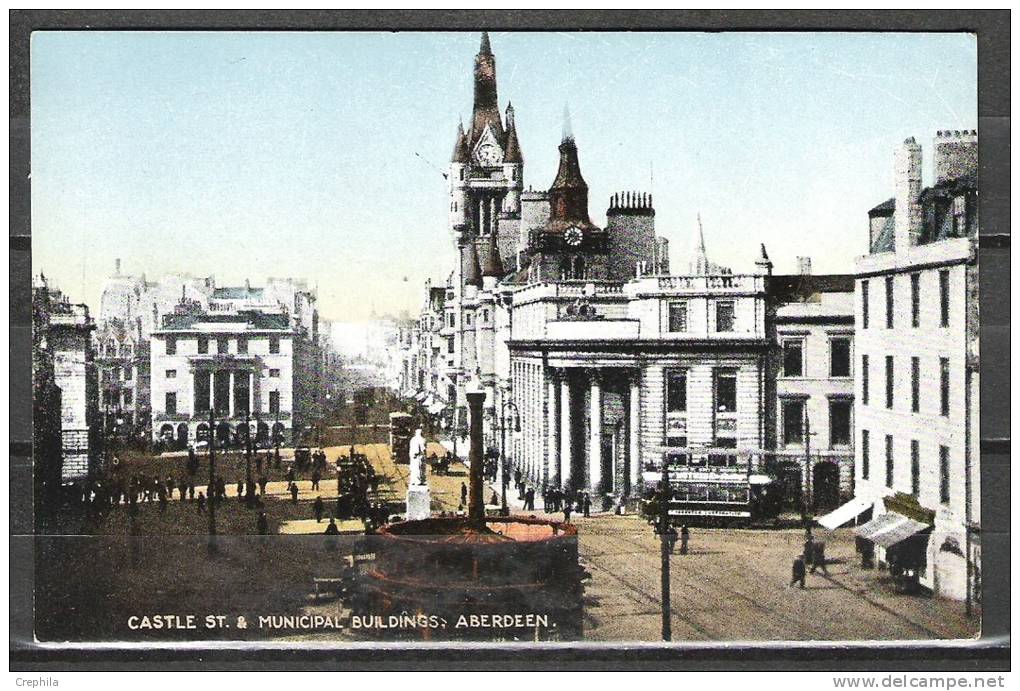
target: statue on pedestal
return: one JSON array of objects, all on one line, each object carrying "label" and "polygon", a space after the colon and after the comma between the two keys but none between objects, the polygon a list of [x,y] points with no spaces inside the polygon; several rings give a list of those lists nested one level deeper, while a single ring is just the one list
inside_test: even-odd
[{"label": "statue on pedestal", "polygon": [[409,485],[427,485],[427,470],[426,451],[427,443],[423,435],[422,429],[418,428],[409,443],[409,458],[410,472],[408,480]]}]

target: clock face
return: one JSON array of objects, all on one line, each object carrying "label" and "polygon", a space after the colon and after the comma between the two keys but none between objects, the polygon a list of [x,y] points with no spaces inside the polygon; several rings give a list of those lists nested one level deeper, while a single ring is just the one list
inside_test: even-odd
[{"label": "clock face", "polygon": [[567,244],[573,247],[580,245],[583,239],[583,234],[580,228],[572,227],[565,232],[564,239]]},{"label": "clock face", "polygon": [[500,160],[501,154],[497,146],[491,143],[486,143],[479,147],[477,154],[477,158],[479,163],[485,166],[493,166],[498,164]]}]

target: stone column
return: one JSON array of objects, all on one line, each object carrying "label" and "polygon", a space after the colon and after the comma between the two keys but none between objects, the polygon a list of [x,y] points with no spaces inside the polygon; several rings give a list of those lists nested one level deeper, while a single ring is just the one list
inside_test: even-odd
[{"label": "stone column", "polygon": [[[601,384],[601,372],[597,371],[590,372],[590,437],[589,472],[590,486],[593,492],[599,495],[602,491],[602,456],[601,452],[602,434],[602,407]],[[595,505],[601,505],[596,500]]]},{"label": "stone column", "polygon": [[560,473],[558,424],[559,410],[557,404],[557,393],[559,373],[552,368],[549,373],[548,391],[547,426],[548,457],[546,472],[546,481],[550,486],[559,485],[561,480]]},{"label": "stone column", "polygon": [[467,393],[469,412],[469,498],[468,515],[471,520],[479,524],[484,524],[485,508],[483,492],[483,465],[484,459],[482,433],[482,408],[486,393],[480,391]]},{"label": "stone column", "polygon": [[235,370],[229,370],[228,409],[228,417],[233,418],[235,411]]},{"label": "stone column", "polygon": [[559,471],[560,487],[565,490],[569,490],[571,482],[572,443],[571,436],[571,411],[569,371],[565,369],[561,372],[560,381],[560,410],[561,414],[559,460]]},{"label": "stone column", "polygon": [[629,443],[629,449],[628,453],[630,466],[630,494],[634,495],[640,492],[642,477],[640,451],[641,445],[640,406],[640,368],[630,377],[628,439]]}]

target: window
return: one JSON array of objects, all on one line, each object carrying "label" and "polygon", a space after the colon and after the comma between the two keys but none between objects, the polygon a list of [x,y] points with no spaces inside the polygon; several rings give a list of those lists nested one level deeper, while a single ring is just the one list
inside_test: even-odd
[{"label": "window", "polygon": [[736,371],[719,371],[716,376],[716,388],[715,397],[716,411],[721,412],[736,412]]},{"label": "window", "polygon": [[686,332],[687,328],[688,310],[686,301],[678,301],[669,303],[669,319],[668,330],[671,332]]},{"label": "window", "polygon": [[861,283],[862,317],[862,328],[867,329],[869,326],[869,281],[864,279]]},{"label": "window", "polygon": [[849,446],[851,441],[851,418],[852,402],[848,399],[830,399],[829,406],[830,448]]},{"label": "window", "polygon": [[222,355],[223,354],[228,354],[229,350],[229,340],[226,338],[217,338],[217,353]]},{"label": "window", "polygon": [[165,371],[165,378],[170,379],[174,379],[177,375],[177,371],[174,369],[169,369]]},{"label": "window", "polygon": [[247,337],[239,337],[237,341],[237,350],[238,354],[248,354],[248,341]]},{"label": "window", "polygon": [[894,328],[894,277],[890,276],[885,278],[886,308],[886,328],[890,329]]},{"label": "window", "polygon": [[127,365],[124,369],[124,381],[131,381],[133,377],[133,365]]},{"label": "window", "polygon": [[130,389],[123,392],[123,402],[125,406],[133,405],[133,393]]},{"label": "window", "polygon": [[783,376],[788,377],[800,377],[804,375],[803,358],[803,340],[799,339],[783,340]]},{"label": "window", "polygon": [[167,392],[165,395],[165,412],[169,415],[175,415],[177,412],[177,396],[176,392]]},{"label": "window", "polygon": [[962,237],[966,235],[966,197],[962,196],[958,196],[953,199],[952,209],[953,217],[953,224],[954,236],[958,237]]},{"label": "window", "polygon": [[948,503],[950,500],[950,492],[949,479],[950,475],[949,450],[946,446],[939,446],[940,464],[940,503]]},{"label": "window", "polygon": [[851,362],[850,358],[851,344],[851,339],[847,337],[835,337],[830,339],[830,377],[851,377]]},{"label": "window", "polygon": [[269,412],[272,414],[278,414],[280,411],[280,396],[279,391],[270,391],[269,394]]},{"label": "window", "polygon": [[199,354],[207,354],[209,350],[209,342],[207,337],[202,336],[197,339],[198,344],[197,346]]},{"label": "window", "polygon": [[667,412],[685,412],[687,408],[687,379],[686,372],[682,371],[673,371],[668,373],[667,378]]},{"label": "window", "polygon": [[788,400],[782,402],[783,445],[799,445],[804,443],[804,416],[805,404],[803,400]]},{"label": "window", "polygon": [[275,336],[271,336],[269,340],[269,352],[272,354],[280,354],[280,341],[279,337]]},{"label": "window", "polygon": [[910,275],[911,285],[911,321],[913,329],[920,327],[920,274],[915,273]]},{"label": "window", "polygon": [[886,356],[885,360],[886,364],[886,408],[891,409],[893,408],[894,387],[894,361],[893,356]]},{"label": "window", "polygon": [[944,328],[949,326],[949,321],[950,317],[949,310],[950,306],[949,293],[949,270],[940,270],[939,275],[940,299],[940,326]]},{"label": "window", "polygon": [[921,357],[910,357],[910,412],[920,412],[921,408]]},{"label": "window", "polygon": [[448,317],[448,326],[451,327],[451,328],[455,326],[455,314],[451,312],[447,315]]},{"label": "window", "polygon": [[950,392],[949,371],[949,358],[940,358],[940,376],[941,410],[941,415],[948,416],[950,412],[950,403],[949,396]]},{"label": "window", "polygon": [[176,338],[173,336],[166,336],[166,355],[175,355],[177,351],[177,347]]},{"label": "window", "polygon": [[885,483],[888,488],[893,488],[894,474],[893,440],[892,435],[886,435],[885,438],[886,462],[886,474]]},{"label": "window", "polygon": [[861,445],[861,467],[862,479],[867,480],[869,476],[870,466],[870,435],[868,430],[862,430]]},{"label": "window", "polygon": [[272,378],[279,378],[280,376],[280,369],[272,368],[269,371],[269,376]]},{"label": "window", "polygon": [[455,345],[454,339],[451,335],[451,337],[447,338],[447,353],[454,353]]},{"label": "window", "polygon": [[467,326],[471,326],[472,322],[471,314],[469,314],[471,313],[465,314],[465,325]]},{"label": "window", "polygon": [[861,379],[862,383],[862,389],[861,393],[863,405],[868,405],[869,401],[869,359],[868,355],[862,355],[861,369],[862,369]]},{"label": "window", "polygon": [[921,495],[921,448],[916,439],[910,439],[910,493],[916,497]]},{"label": "window", "polygon": [[729,332],[734,330],[734,301],[720,301],[716,302],[716,331],[721,332]]}]

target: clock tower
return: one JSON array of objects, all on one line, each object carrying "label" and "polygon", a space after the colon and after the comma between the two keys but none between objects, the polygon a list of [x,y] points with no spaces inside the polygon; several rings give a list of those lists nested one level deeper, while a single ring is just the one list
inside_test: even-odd
[{"label": "clock tower", "polygon": [[530,257],[529,278],[534,281],[565,280],[595,280],[607,278],[607,260],[609,249],[607,233],[591,222],[588,209],[588,187],[581,172],[577,146],[570,127],[569,115],[565,114],[563,135],[559,148],[559,165],[556,177],[548,192],[550,218],[544,226],[529,233],[527,253]]}]

